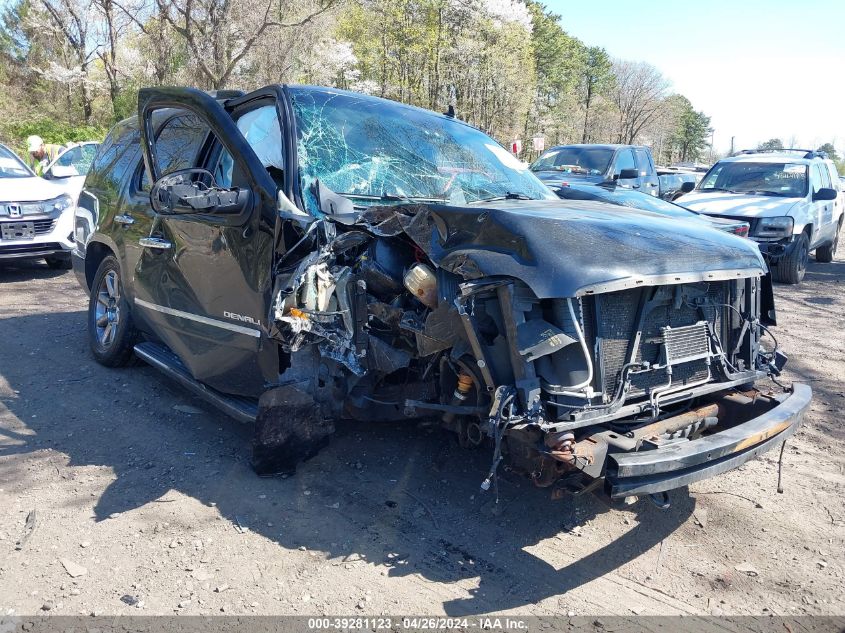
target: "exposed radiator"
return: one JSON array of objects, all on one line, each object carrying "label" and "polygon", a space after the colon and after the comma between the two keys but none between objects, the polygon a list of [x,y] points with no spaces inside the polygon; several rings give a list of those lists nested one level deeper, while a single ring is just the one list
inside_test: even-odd
[{"label": "exposed radiator", "polygon": [[[725,307],[709,307],[702,311],[684,302],[679,305],[670,300],[662,303],[649,303],[655,288],[641,288],[594,296],[585,299],[585,308],[589,305],[593,310],[584,310],[585,317],[590,312],[594,312],[595,334],[588,342],[595,351],[598,386],[608,397],[615,393],[622,368],[631,358],[641,305],[646,299],[647,312],[643,320],[639,346],[633,361],[665,365],[668,360],[673,366],[672,384],[684,384],[706,379],[709,374],[707,363],[710,350],[707,322],[719,336],[724,336],[722,331]],[[650,388],[664,384],[669,380],[665,368],[631,375],[629,398],[645,395]],[[695,284],[696,296],[705,297],[711,305],[730,302],[730,282]]]}]

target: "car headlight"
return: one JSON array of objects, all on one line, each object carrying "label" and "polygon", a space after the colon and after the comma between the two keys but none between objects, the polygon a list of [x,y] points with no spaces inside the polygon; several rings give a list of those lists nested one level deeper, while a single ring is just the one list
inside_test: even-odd
[{"label": "car headlight", "polygon": [[68,194],[63,194],[55,198],[41,202],[22,203],[20,206],[22,215],[38,214],[45,213],[51,213],[57,211],[61,212],[73,206],[73,200]]},{"label": "car headlight", "polygon": [[62,194],[61,196],[45,202],[45,209],[49,211],[55,211],[53,210],[63,211],[73,206],[73,199],[68,194]]},{"label": "car headlight", "polygon": [[761,218],[758,222],[754,232],[754,237],[780,238],[792,236],[794,222],[793,218],[789,216],[777,216],[775,217],[767,217]]}]

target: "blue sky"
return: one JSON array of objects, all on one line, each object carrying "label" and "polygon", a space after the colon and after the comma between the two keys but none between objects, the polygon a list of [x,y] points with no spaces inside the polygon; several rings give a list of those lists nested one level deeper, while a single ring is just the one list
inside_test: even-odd
[{"label": "blue sky", "polygon": [[831,141],[845,154],[845,0],[705,0],[700,2],[657,0],[588,2],[567,0],[544,0],[549,9],[560,15],[563,28],[589,45],[603,46],[612,56],[652,63],[672,82],[672,89],[688,97],[696,108],[711,116],[715,133],[714,144],[718,150],[728,150],[732,136],[736,137],[736,148],[752,147],[773,136],[787,141],[794,137],[800,147]]}]

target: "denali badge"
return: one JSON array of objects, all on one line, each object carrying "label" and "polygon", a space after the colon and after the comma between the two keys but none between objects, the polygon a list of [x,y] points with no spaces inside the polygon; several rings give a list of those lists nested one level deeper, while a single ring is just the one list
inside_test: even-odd
[{"label": "denali badge", "polygon": [[227,311],[223,312],[224,317],[249,323],[254,325],[261,326],[260,320],[256,320],[249,316],[242,315]]}]

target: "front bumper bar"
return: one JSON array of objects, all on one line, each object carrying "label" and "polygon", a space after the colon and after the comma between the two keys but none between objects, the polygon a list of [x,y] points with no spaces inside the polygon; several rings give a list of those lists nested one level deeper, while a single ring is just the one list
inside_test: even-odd
[{"label": "front bumper bar", "polygon": [[611,498],[652,494],[678,488],[731,470],[779,444],[795,433],[811,401],[812,391],[808,385],[794,383],[792,391],[776,406],[765,413],[746,422],[717,433],[681,444],[673,444],[657,449],[634,452],[608,454],[607,485]]}]

